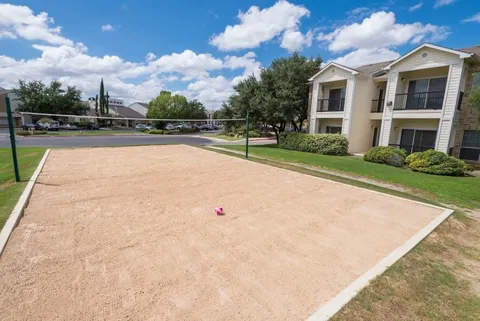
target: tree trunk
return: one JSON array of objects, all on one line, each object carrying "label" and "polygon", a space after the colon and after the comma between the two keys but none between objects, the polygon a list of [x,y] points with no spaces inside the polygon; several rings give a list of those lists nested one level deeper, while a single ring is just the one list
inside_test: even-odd
[{"label": "tree trunk", "polygon": [[294,130],[295,131],[299,131],[298,127],[295,121],[293,119],[291,122],[293,126]]}]

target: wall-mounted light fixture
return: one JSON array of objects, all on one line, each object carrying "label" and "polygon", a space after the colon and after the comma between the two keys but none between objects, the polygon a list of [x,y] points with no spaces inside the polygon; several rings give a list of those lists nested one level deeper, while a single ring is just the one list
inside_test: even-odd
[{"label": "wall-mounted light fixture", "polygon": [[405,80],[405,78],[401,78],[401,81],[404,82]]},{"label": "wall-mounted light fixture", "polygon": [[394,130],[397,131],[398,131],[399,128],[398,127],[394,127]]},{"label": "wall-mounted light fixture", "polygon": [[377,86],[377,89],[381,89],[381,87],[379,86]]}]

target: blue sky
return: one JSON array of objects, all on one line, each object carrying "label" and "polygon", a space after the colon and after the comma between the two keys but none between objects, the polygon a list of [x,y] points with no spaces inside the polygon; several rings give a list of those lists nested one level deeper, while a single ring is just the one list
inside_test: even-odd
[{"label": "blue sky", "polygon": [[148,101],[165,88],[204,102],[208,108],[218,108],[231,93],[235,84],[250,74],[258,75],[260,67],[269,65],[273,59],[288,55],[296,49],[306,56],[321,56],[326,62],[333,60],[353,67],[368,63],[394,59],[421,43],[426,41],[453,48],[480,45],[480,4],[473,0],[353,1],[337,0],[334,7],[317,0],[291,1],[207,1],[203,0],[151,1],[46,1],[15,1],[0,4],[0,86],[10,88],[16,85],[18,79],[50,81],[57,78],[65,84],[78,86],[87,98],[97,92],[100,78],[104,77],[111,96],[122,98],[127,102]]}]

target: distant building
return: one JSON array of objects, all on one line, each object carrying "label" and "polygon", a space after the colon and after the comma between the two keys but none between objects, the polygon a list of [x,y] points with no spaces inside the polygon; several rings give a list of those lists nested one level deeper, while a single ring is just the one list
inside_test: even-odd
[{"label": "distant building", "polygon": [[146,114],[148,110],[148,105],[147,103],[135,102],[128,106],[128,108],[132,109],[138,113],[144,116],[146,116]]},{"label": "distant building", "polygon": [[13,119],[16,127],[20,127],[22,124],[22,116],[15,111],[18,109],[18,101],[15,100],[16,96],[9,90],[3,89],[5,88],[0,87],[0,128],[4,128],[8,127],[8,120],[6,110],[6,102],[5,98],[8,96],[10,99],[10,104],[12,112]]}]

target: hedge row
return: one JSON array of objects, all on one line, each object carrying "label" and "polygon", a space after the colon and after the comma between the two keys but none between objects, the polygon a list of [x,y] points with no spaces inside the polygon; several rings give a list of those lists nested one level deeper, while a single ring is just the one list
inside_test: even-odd
[{"label": "hedge row", "polygon": [[16,131],[15,134],[21,136],[31,136],[33,132],[33,135],[44,135],[48,133],[47,131],[36,130],[32,132],[24,130],[20,131]]},{"label": "hedge row", "polygon": [[150,130],[149,129],[148,134],[164,135],[175,134],[181,133],[181,131],[179,130],[161,130],[156,129],[152,130]]},{"label": "hedge row", "polygon": [[348,141],[346,137],[340,134],[309,134],[293,132],[285,132],[280,135],[279,146],[281,148],[292,150],[321,154],[326,155],[338,155],[340,156],[347,155],[348,149]]}]

